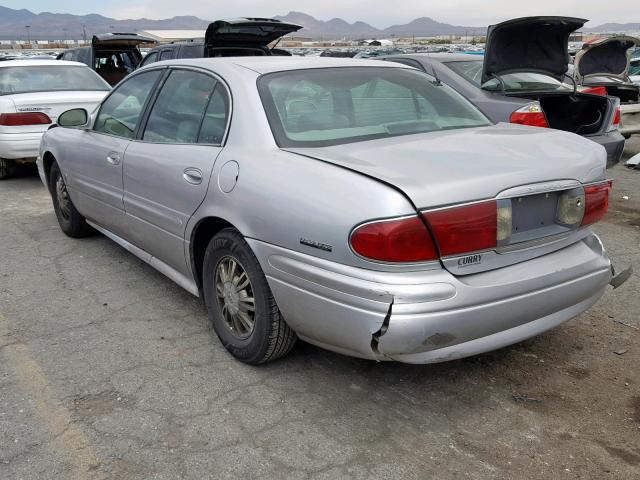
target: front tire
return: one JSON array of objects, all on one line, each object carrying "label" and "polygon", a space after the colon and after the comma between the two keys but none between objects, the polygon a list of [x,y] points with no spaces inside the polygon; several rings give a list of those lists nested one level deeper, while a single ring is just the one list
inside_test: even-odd
[{"label": "front tire", "polygon": [[76,209],[68,193],[65,182],[58,165],[54,163],[51,168],[49,180],[49,185],[55,213],[61,230],[68,236],[74,238],[80,238],[88,236],[92,233],[91,227],[86,223],[86,219]]},{"label": "front tire", "polygon": [[203,269],[203,291],[210,319],[216,333],[227,350],[240,361],[255,365],[275,360],[287,354],[295,343],[297,336],[284,320],[277,306],[264,274],[255,256],[246,241],[235,229],[230,228],[221,231],[211,240],[205,254]]}]

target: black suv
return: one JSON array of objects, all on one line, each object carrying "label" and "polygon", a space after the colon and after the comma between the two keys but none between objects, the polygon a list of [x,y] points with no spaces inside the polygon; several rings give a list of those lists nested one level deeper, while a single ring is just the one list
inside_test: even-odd
[{"label": "black suv", "polygon": [[241,18],[232,20],[219,20],[210,24],[207,29],[204,41],[195,40],[161,45],[151,49],[140,65],[140,67],[159,61],[172,59],[241,56],[291,55],[283,49],[268,48],[268,45],[286,35],[300,30],[302,26],[282,22],[278,20],[259,18]]},{"label": "black suv", "polygon": [[142,60],[142,55],[138,47],[145,43],[156,43],[153,39],[130,33],[111,33],[93,36],[91,46],[80,47],[67,50],[57,56],[57,60],[67,60],[81,62],[91,67],[111,85],[115,85],[127,75],[136,69]]}]

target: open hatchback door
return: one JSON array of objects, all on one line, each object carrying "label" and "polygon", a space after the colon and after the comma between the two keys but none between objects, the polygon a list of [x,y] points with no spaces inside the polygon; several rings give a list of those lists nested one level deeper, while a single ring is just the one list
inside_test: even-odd
[{"label": "open hatchback door", "polygon": [[584,25],[588,20],[578,18],[538,16],[521,18],[506,21],[488,28],[482,79],[483,84],[494,78],[504,74],[520,72],[531,72],[544,74],[561,81],[567,71],[570,59],[568,51],[568,44],[569,36]]},{"label": "open hatchback door", "polygon": [[[261,18],[241,18],[230,20],[219,20],[210,24],[205,34],[205,55],[209,57],[238,55],[239,56],[262,55],[270,55],[268,45],[284,36],[300,30],[303,26],[282,22],[278,20]],[[233,55],[229,50],[235,51]]]}]

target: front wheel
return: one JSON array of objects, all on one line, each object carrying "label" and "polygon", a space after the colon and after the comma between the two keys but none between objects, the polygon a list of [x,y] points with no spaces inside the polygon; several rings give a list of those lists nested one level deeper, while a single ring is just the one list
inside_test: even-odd
[{"label": "front wheel", "polygon": [[216,235],[211,241],[205,254],[203,270],[203,288],[205,300],[213,327],[224,346],[237,359],[250,364],[259,364],[274,360],[285,355],[291,350],[297,338],[295,333],[284,320],[277,306],[264,274],[255,256],[244,238],[234,229],[225,229]]},{"label": "front wheel", "polygon": [[91,227],[86,223],[86,219],[77,211],[68,193],[65,182],[57,163],[54,163],[51,168],[49,183],[55,213],[61,230],[68,236],[74,238],[86,237],[92,233]]}]

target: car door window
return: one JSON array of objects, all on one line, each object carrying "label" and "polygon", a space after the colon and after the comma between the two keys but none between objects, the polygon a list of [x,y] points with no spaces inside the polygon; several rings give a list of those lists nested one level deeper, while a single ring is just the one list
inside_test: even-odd
[{"label": "car door window", "polygon": [[141,65],[142,66],[148,65],[157,61],[158,56],[158,52],[150,52],[144,59]]},{"label": "car door window", "polygon": [[165,60],[172,59],[173,55],[172,54],[173,51],[170,49],[165,49],[167,50],[163,50],[160,55],[160,61]]},{"label": "car door window", "polygon": [[162,70],[156,70],[136,75],[126,81],[112,92],[102,105],[95,123],[94,131],[125,138],[133,138],[138,121],[145,103],[157,80],[161,74]]},{"label": "car door window", "polygon": [[229,96],[226,89],[222,83],[218,82],[211,98],[204,117],[198,138],[198,143],[217,145],[221,145],[226,131],[229,112]]},{"label": "car door window", "polygon": [[151,110],[142,140],[158,143],[197,143],[201,125],[211,99],[217,81],[211,76],[196,72],[184,70],[174,70],[167,79]]}]

